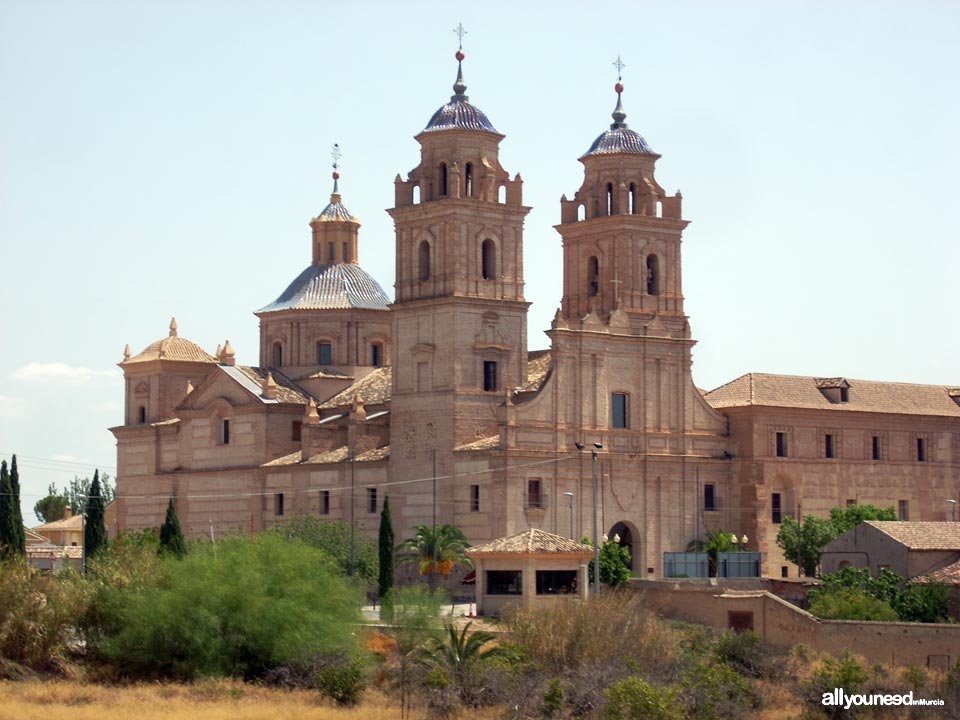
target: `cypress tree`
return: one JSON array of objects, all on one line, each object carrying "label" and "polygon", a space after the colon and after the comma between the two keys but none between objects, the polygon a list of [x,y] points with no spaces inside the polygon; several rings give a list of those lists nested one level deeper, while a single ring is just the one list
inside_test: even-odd
[{"label": "cypress tree", "polygon": [[173,497],[170,497],[164,522],[160,529],[160,544],[159,551],[160,555],[169,554],[179,559],[183,559],[187,553],[186,545],[174,504]]},{"label": "cypress tree", "polygon": [[386,495],[381,513],[378,542],[379,569],[378,582],[378,593],[382,608],[381,613],[386,619],[390,618],[392,604],[389,597],[394,585],[395,547],[395,536],[392,525],[392,520],[389,503],[389,496]]},{"label": "cypress tree", "polygon": [[15,546],[16,542],[12,507],[13,503],[13,492],[6,460],[0,462],[0,559],[8,559],[15,556]]},{"label": "cypress tree", "polygon": [[12,457],[10,473],[10,480],[12,492],[12,513],[15,535],[15,550],[18,554],[26,556],[26,539],[21,507],[20,502],[20,489],[19,476],[16,456],[15,453]]},{"label": "cypress tree", "polygon": [[104,507],[98,470],[95,470],[94,476],[86,503],[84,533],[84,558],[93,558],[107,543],[107,535],[104,516]]}]

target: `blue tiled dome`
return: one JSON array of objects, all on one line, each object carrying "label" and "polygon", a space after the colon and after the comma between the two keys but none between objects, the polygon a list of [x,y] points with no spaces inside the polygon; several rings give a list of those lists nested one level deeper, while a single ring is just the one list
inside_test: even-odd
[{"label": "blue tiled dome", "polygon": [[358,265],[347,263],[325,265],[311,265],[302,272],[274,302],[260,309],[258,313],[274,312],[284,310],[356,309],[387,310],[390,300],[380,285]]},{"label": "blue tiled dome", "polygon": [[640,134],[623,125],[623,127],[612,127],[596,138],[584,156],[616,153],[639,154],[654,154],[653,150]]},{"label": "blue tiled dome", "polygon": [[478,130],[496,133],[497,132],[485,114],[467,101],[458,99],[454,96],[451,101],[437,110],[431,118],[424,130],[426,132],[455,129],[464,130]]}]

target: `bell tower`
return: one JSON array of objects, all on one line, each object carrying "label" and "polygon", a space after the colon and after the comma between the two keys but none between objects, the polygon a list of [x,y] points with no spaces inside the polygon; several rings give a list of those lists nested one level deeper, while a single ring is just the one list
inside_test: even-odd
[{"label": "bell tower", "polygon": [[668,196],[655,178],[657,155],[640,134],[629,128],[622,102],[623,84],[619,79],[615,87],[617,100],[610,129],[601,134],[579,160],[584,166],[584,181],[572,199],[561,198],[561,224],[555,227],[563,237],[564,269],[564,290],[560,315],[566,320],[578,321],[592,312],[605,319],[615,310],[621,310],[634,319],[657,317],[670,331],[681,331],[685,325],[681,277],[681,235],[688,222],[681,217],[681,194]]},{"label": "bell tower", "polygon": [[530,208],[522,206],[522,180],[518,174],[512,179],[499,160],[499,143],[505,136],[498,133],[484,113],[468,101],[462,66],[462,47],[456,54],[458,69],[451,100],[436,111],[416,138],[421,147],[421,162],[403,179],[397,175],[395,208],[388,210],[396,225],[396,298],[391,307],[395,348],[392,383],[392,436],[390,462],[394,477],[406,477],[423,472],[423,459],[436,453],[443,460],[454,447],[498,434],[498,407],[503,404],[506,391],[525,383],[527,356],[527,304],[523,294],[523,221]]}]

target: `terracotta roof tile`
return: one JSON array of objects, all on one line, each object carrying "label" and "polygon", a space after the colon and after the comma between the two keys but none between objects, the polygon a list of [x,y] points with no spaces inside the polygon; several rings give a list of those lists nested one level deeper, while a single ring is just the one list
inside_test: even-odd
[{"label": "terracotta roof tile", "polygon": [[871,526],[882,532],[911,550],[953,550],[960,551],[960,522],[899,521],[865,521]]},{"label": "terracotta roof tile", "polygon": [[527,381],[519,389],[519,393],[534,392],[539,391],[546,380],[552,367],[552,354],[550,350],[540,350],[528,352],[527,375]]},{"label": "terracotta roof tile", "polygon": [[942,583],[950,585],[960,585],[960,561],[931,572],[924,574],[912,579],[911,582],[932,583]]},{"label": "terracotta roof tile", "polygon": [[271,467],[286,466],[298,464],[301,462],[301,451],[296,451],[296,452],[276,458],[270,461],[263,463],[260,467]]},{"label": "terracotta roof tile", "polygon": [[548,553],[579,554],[591,558],[593,554],[593,547],[573,540],[537,529],[531,529],[509,537],[497,539],[466,549],[467,554],[472,555],[495,554],[541,554]]},{"label": "terracotta roof tile", "polygon": [[466,451],[489,450],[499,448],[500,442],[500,434],[484,438],[458,446],[453,450],[456,452]]},{"label": "terracotta roof tile", "polygon": [[120,365],[159,360],[217,363],[217,359],[208,354],[198,345],[184,338],[175,336],[163,338],[152,343],[136,356],[122,362]]},{"label": "terracotta roof tile", "polygon": [[391,392],[391,367],[383,367],[375,370],[360,380],[355,382],[319,406],[320,409],[334,409],[352,406],[358,392],[366,406],[381,405],[386,403],[390,400]]},{"label": "terracotta roof tile", "polygon": [[309,396],[302,391],[289,379],[276,369],[245,366],[236,366],[237,369],[257,385],[261,386],[269,371],[277,385],[277,394],[276,398],[279,402],[295,404],[306,404],[309,400]]},{"label": "terracotta roof tile", "polygon": [[[342,447],[312,456],[303,462],[306,464],[332,464],[344,462],[348,460],[350,455],[350,448],[346,446]],[[373,462],[383,460],[389,458],[389,446],[385,446],[367,451],[356,456],[356,462]]]},{"label": "terracotta roof tile", "polygon": [[[705,394],[706,401],[715,409],[756,406],[817,409],[835,411],[872,412],[960,417],[960,407],[950,396],[947,387],[902,383],[893,383],[841,378],[820,378],[751,373],[734,380]],[[847,402],[832,402],[820,389],[838,387],[845,380],[849,387]]]}]

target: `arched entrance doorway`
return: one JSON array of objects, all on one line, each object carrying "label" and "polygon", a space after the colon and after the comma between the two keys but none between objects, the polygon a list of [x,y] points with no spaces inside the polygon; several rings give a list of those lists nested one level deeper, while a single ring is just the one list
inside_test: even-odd
[{"label": "arched entrance doorway", "polygon": [[619,536],[619,546],[628,548],[630,555],[630,561],[628,565],[631,571],[638,566],[637,560],[640,550],[639,534],[633,525],[624,521],[620,521],[613,525],[607,536],[612,539],[616,536]]}]

